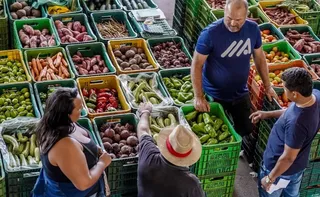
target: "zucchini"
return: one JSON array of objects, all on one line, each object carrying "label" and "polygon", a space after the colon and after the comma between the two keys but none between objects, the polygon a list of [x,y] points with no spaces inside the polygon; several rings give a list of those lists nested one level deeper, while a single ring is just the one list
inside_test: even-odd
[{"label": "zucchini", "polygon": [[135,10],[139,9],[138,8],[137,4],[136,4],[135,0],[131,0],[132,9]]},{"label": "zucchini", "polygon": [[111,9],[117,9],[117,8],[116,4],[112,4]]},{"label": "zucchini", "polygon": [[28,158],[28,164],[32,166],[33,165],[37,164],[37,163],[33,157],[32,156],[28,156],[27,160]]},{"label": "zucchini", "polygon": [[111,10],[111,5],[109,4],[106,5],[106,10]]},{"label": "zucchini", "polygon": [[150,8],[148,4],[144,1],[142,1],[142,6],[143,4],[144,9]]},{"label": "zucchini", "polygon": [[34,152],[36,147],[36,134],[32,134],[30,138],[30,155],[33,156],[34,156]]},{"label": "zucchini", "polygon": [[23,143],[28,141],[30,139],[26,136],[23,136],[22,133],[17,133],[18,142],[22,142]]},{"label": "zucchini", "polygon": [[25,143],[20,143],[19,148],[19,153],[20,155],[23,151],[25,147]]},{"label": "zucchini", "polygon": [[20,156],[21,166],[27,166],[28,165],[25,157],[23,154],[21,154],[20,153],[19,158]]},{"label": "zucchini", "polygon": [[40,161],[40,150],[37,146],[35,149],[35,159],[38,164]]},{"label": "zucchini", "polygon": [[15,160],[18,168],[19,167],[21,166],[19,157],[16,155],[14,155]]},{"label": "zucchini", "polygon": [[137,3],[138,9],[143,9],[143,7],[141,3],[139,1],[138,5]]},{"label": "zucchini", "polygon": [[25,148],[22,153],[26,158],[29,154],[30,152],[30,142],[28,142],[30,141],[26,142],[26,144]]},{"label": "zucchini", "polygon": [[18,165],[17,164],[13,155],[10,151],[9,153],[9,166],[13,168],[14,168]]},{"label": "zucchini", "polygon": [[6,143],[11,144],[12,144],[13,148],[13,150],[12,148],[13,153],[18,153],[19,151],[19,144],[15,137],[13,137],[9,135],[3,135],[3,138]]}]

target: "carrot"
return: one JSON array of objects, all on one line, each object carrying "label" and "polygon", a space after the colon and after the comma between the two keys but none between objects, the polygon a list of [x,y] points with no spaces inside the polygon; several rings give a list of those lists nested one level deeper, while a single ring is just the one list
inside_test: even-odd
[{"label": "carrot", "polygon": [[35,78],[35,74],[33,70],[34,69],[31,69],[31,73],[33,78]]},{"label": "carrot", "polygon": [[39,72],[37,68],[37,66],[35,58],[33,58],[32,61],[32,67],[36,77],[39,76]]},{"label": "carrot", "polygon": [[50,68],[46,71],[51,74],[52,73],[54,73],[54,71]]},{"label": "carrot", "polygon": [[70,75],[68,71],[65,67],[61,66],[60,66],[63,74],[68,78],[70,77]]},{"label": "carrot", "polygon": [[66,78],[64,74],[61,75],[61,76],[64,80]]},{"label": "carrot", "polygon": [[59,69],[58,75],[61,76],[62,74],[62,70],[60,66]]},{"label": "carrot", "polygon": [[37,57],[36,61],[38,70],[41,71],[43,70],[43,68],[41,64],[39,59]]},{"label": "carrot", "polygon": [[56,54],[55,55],[51,57],[54,62],[56,58],[58,53]]},{"label": "carrot", "polygon": [[47,66],[47,62],[45,62],[43,61],[42,63],[40,62],[42,66],[43,67]]},{"label": "carrot", "polygon": [[49,66],[54,72],[58,72],[58,71],[53,64],[53,62],[51,58],[49,57],[47,57],[47,61]]},{"label": "carrot", "polygon": [[57,78],[55,74],[54,73],[50,73],[52,81],[53,80],[57,80]]},{"label": "carrot", "polygon": [[57,52],[57,57],[54,62],[55,67],[59,66],[61,62],[62,57],[62,53],[60,51],[58,54]]},{"label": "carrot", "polygon": [[41,72],[38,78],[38,81],[41,81],[42,77],[46,77],[47,71],[47,67],[45,67]]},{"label": "carrot", "polygon": [[44,61],[44,59],[40,59],[40,60],[41,65]]},{"label": "carrot", "polygon": [[62,60],[62,65],[66,67],[68,67],[68,65],[65,59],[63,57]]},{"label": "carrot", "polygon": [[46,75],[47,80],[51,80],[51,76],[50,73],[47,72]]},{"label": "carrot", "polygon": [[58,80],[62,80],[63,78],[59,76],[56,75],[56,76]]}]

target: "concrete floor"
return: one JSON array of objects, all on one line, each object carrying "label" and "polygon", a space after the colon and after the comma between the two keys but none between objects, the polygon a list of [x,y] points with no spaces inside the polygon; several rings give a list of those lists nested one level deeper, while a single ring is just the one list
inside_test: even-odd
[{"label": "concrete floor", "polygon": [[[250,174],[252,171],[249,166],[245,158],[240,158],[239,161],[236,178],[235,185],[234,197],[258,197],[257,185],[256,178],[252,178]],[[172,25],[173,16],[175,3],[175,0],[153,0],[164,13],[166,17],[169,24]]]}]

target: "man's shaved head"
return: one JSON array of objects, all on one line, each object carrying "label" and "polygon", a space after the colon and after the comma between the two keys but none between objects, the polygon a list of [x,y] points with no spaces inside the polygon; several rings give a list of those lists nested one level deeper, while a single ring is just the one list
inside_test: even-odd
[{"label": "man's shaved head", "polygon": [[247,17],[248,11],[248,2],[245,0],[228,0],[226,1],[225,10],[224,21],[225,25],[229,31],[234,32],[238,32],[244,24]]}]

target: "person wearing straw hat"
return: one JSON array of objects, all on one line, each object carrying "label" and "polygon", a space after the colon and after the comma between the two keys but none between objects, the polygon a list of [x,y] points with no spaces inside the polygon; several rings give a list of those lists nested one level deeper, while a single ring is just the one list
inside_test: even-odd
[{"label": "person wearing straw hat", "polygon": [[198,178],[189,171],[189,167],[198,161],[201,155],[202,147],[199,139],[192,131],[181,125],[174,127],[162,129],[159,134],[156,145],[150,133],[149,118],[153,106],[149,103],[145,103],[140,106],[138,111],[139,113],[140,119],[137,130],[139,141],[138,181],[138,197],[190,197],[203,197],[204,193],[200,185]]}]

